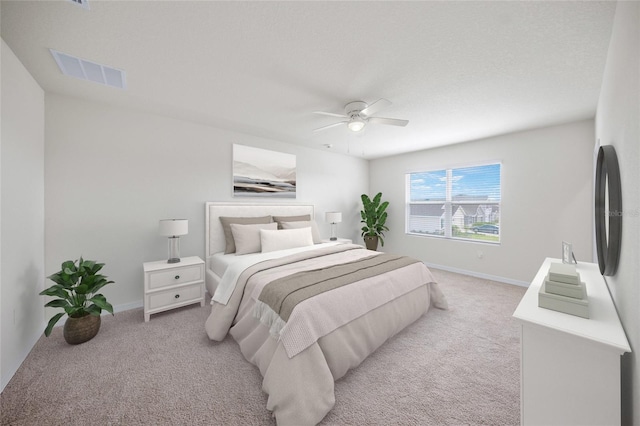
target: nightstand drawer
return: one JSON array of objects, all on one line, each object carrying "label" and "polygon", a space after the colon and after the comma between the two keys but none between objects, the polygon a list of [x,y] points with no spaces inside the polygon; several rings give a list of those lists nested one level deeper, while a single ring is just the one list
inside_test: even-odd
[{"label": "nightstand drawer", "polygon": [[203,280],[202,271],[202,267],[199,265],[188,266],[169,269],[171,270],[153,272],[149,274],[149,278],[148,285],[150,290],[162,288],[163,287],[177,285],[190,282]]},{"label": "nightstand drawer", "polygon": [[153,310],[177,304],[198,300],[202,298],[202,284],[196,284],[191,286],[187,286],[175,289],[155,293],[148,295],[148,310]]}]

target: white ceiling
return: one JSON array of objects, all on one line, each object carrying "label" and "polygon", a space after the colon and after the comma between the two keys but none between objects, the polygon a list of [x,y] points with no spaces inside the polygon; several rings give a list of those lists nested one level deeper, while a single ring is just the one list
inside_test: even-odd
[{"label": "white ceiling", "polygon": [[[319,149],[331,143],[334,151],[367,158],[376,158],[594,116],[612,27],[615,2],[580,1],[572,2],[545,1],[407,2],[391,1],[327,2],[101,1],[90,0],[88,11],[68,1],[1,1],[1,35],[45,91],[132,108]],[[407,127],[370,125],[358,135],[341,126],[314,134],[313,129],[341,120],[311,113],[317,110],[340,113],[349,101],[360,100],[370,103],[382,97],[394,102],[377,116],[411,120]],[[127,90],[120,90],[63,76],[57,67],[49,48],[121,69],[127,72]]]}]

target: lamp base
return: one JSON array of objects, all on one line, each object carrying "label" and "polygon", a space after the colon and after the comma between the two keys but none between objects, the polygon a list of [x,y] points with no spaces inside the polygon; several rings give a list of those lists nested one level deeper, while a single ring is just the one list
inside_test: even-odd
[{"label": "lamp base", "polygon": [[330,237],[330,241],[337,241],[337,223],[333,222],[331,222]]},{"label": "lamp base", "polygon": [[180,239],[178,236],[168,237],[169,244],[168,249],[169,247],[169,252],[168,259],[167,263],[171,264],[172,263],[180,263]]}]

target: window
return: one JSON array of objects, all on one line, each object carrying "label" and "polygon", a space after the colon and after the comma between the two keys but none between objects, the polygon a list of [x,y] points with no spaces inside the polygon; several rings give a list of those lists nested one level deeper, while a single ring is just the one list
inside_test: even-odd
[{"label": "window", "polygon": [[492,243],[500,243],[501,167],[501,163],[485,165],[432,171],[410,173],[406,175],[407,201],[406,232],[410,234],[469,240]]}]

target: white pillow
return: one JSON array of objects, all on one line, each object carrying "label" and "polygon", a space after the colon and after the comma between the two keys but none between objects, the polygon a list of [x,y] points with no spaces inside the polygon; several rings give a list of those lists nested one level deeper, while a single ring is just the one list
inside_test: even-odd
[{"label": "white pillow", "polygon": [[261,243],[260,230],[262,229],[277,230],[277,223],[274,222],[266,224],[238,224],[232,223],[230,226],[236,248],[235,253],[238,255],[260,252],[261,250]]},{"label": "white pillow", "polygon": [[259,231],[261,240],[262,252],[264,253],[274,251],[314,245],[310,226],[305,228],[276,230],[276,231],[263,229]]},{"label": "white pillow", "polygon": [[296,229],[310,227],[311,229],[313,241],[314,244],[318,244],[322,242],[320,236],[315,219],[310,221],[305,221],[283,222],[280,223],[282,229]]}]

